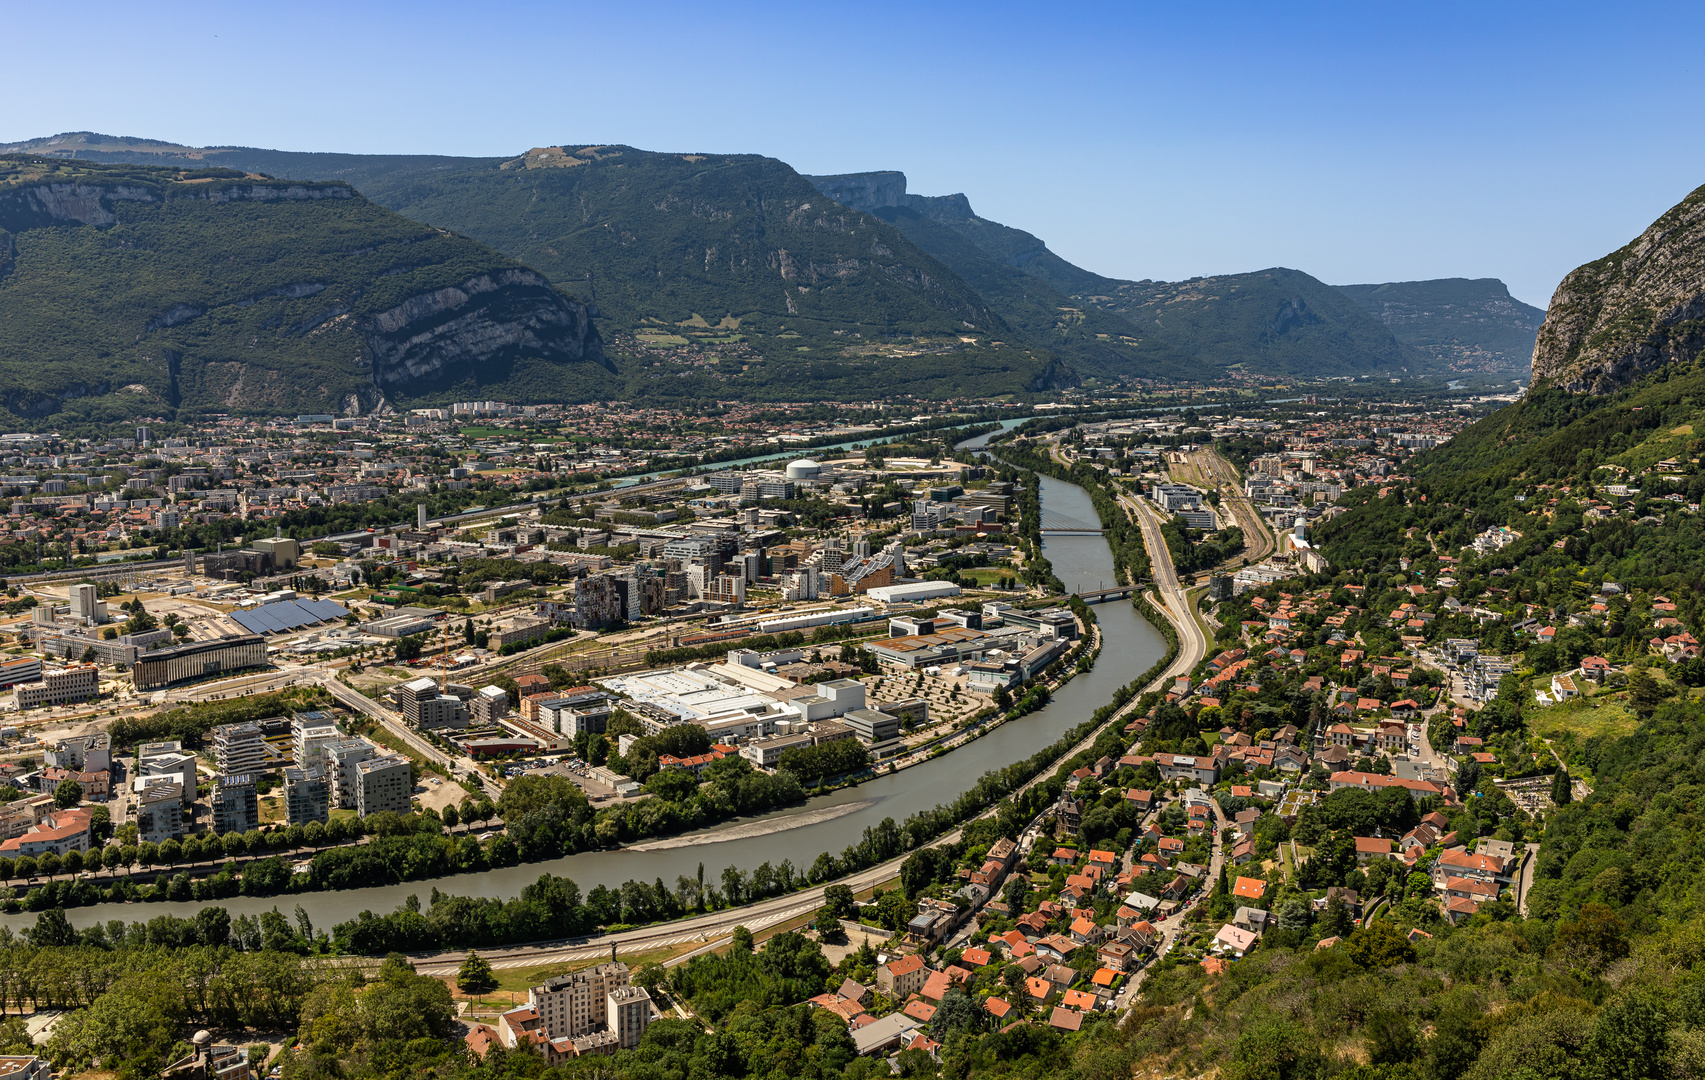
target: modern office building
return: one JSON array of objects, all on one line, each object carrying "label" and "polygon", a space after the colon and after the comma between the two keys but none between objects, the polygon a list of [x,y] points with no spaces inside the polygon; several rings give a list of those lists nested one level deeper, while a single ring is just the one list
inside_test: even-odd
[{"label": "modern office building", "polygon": [[207,676],[240,669],[264,666],[267,662],[265,641],[260,635],[241,635],[225,638],[187,643],[139,654],[133,669],[133,682],[138,690],[148,690]]},{"label": "modern office building", "polygon": [[86,701],[98,697],[98,667],[91,663],[81,663],[59,668],[44,668],[41,682],[20,684],[15,691],[16,704],[19,711],[43,706]]}]

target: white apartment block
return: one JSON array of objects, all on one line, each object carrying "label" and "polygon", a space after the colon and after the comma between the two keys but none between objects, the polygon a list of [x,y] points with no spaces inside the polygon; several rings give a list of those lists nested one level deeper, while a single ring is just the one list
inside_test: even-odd
[{"label": "white apartment block", "polygon": [[216,726],[213,731],[214,752],[219,772],[227,775],[263,772],[267,770],[270,756],[260,726],[252,722]]},{"label": "white apartment block", "polygon": [[357,807],[358,798],[357,765],[379,755],[377,747],[363,739],[349,738],[325,746],[322,750],[325,770],[329,782],[332,805],[338,808],[353,809]]}]

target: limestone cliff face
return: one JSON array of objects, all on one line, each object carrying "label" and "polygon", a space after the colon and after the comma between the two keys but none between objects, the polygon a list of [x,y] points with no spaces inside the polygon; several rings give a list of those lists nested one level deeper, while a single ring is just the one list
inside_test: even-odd
[{"label": "limestone cliff face", "polygon": [[[155,185],[69,181],[16,186],[0,194],[0,227],[15,232],[56,225],[86,225],[104,228],[117,223],[120,203],[159,203],[162,193]],[[211,203],[252,202],[294,202],[359,198],[346,184],[316,184],[220,181],[178,185],[172,196],[203,199]]]},{"label": "limestone cliff face", "polygon": [[589,361],[610,369],[588,307],[559,294],[542,275],[528,269],[516,268],[479,274],[453,286],[415,295],[370,319],[364,333],[372,355],[372,381],[382,389],[404,390],[464,374],[478,365],[524,353],[549,360]]},{"label": "limestone cliff face", "polygon": [[1669,363],[1694,361],[1705,354],[1705,187],[1698,188],[1629,244],[1568,274],[1555,292],[1535,344],[1531,371],[1536,385],[1554,385],[1573,392],[1607,394]]}]

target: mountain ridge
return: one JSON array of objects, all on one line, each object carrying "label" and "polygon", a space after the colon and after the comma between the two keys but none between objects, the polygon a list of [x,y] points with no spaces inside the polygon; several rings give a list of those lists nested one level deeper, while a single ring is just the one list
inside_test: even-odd
[{"label": "mountain ridge", "polygon": [[93,420],[176,410],[364,413],[389,407],[388,396],[406,398],[456,385],[499,385],[518,368],[610,372],[588,308],[507,257],[467,239],[393,215],[340,182],[278,181],[214,167],[190,170],[0,155],[0,319],[9,330],[0,352],[0,404],[15,417],[37,419],[69,410]]},{"label": "mountain ridge", "polygon": [[1554,385],[1573,392],[1606,395],[1670,364],[1696,361],[1705,356],[1705,186],[1692,191],[1628,244],[1567,274],[1553,295],[1532,356],[1532,375],[1536,384]]}]

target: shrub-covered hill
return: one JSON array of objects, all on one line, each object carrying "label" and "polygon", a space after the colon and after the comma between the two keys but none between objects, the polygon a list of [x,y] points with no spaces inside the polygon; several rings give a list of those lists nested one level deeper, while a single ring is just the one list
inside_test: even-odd
[{"label": "shrub-covered hill", "polygon": [[93,420],[178,412],[368,412],[385,400],[458,393],[486,397],[562,381],[598,384],[611,380],[587,309],[524,266],[470,239],[408,220],[365,199],[345,184],[277,181],[224,169],[184,169],[100,164],[16,155],[0,157],[0,404],[17,421],[56,416]]},{"label": "shrub-covered hill", "polygon": [[655,153],[622,146],[544,147],[511,159],[299,153],[235,147],[203,148],[81,133],[16,145],[38,152],[98,161],[158,163],[189,169],[213,164],[307,181],[345,180],[375,202],[410,218],[472,237],[528,265],[594,306],[605,347],[622,373],[621,395],[861,399],[907,392],[927,396],[1020,394],[1074,384],[1077,376],[1051,349],[1051,340],[1006,323],[974,289],[890,224],[827,199],[785,163],[757,155]]}]

